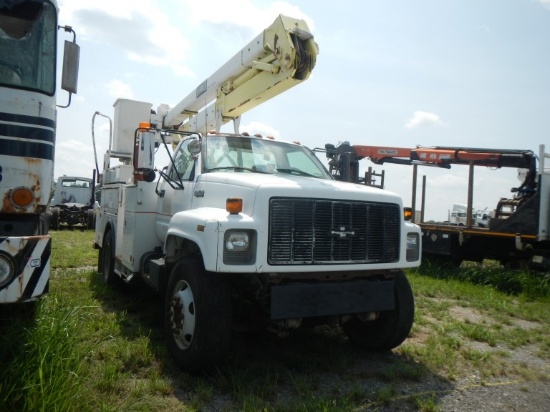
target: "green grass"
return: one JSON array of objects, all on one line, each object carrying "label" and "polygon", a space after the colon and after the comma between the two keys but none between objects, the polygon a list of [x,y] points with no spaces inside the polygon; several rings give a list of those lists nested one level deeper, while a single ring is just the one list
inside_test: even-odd
[{"label": "green grass", "polygon": [[425,261],[419,270],[423,275],[433,277],[437,279],[453,279],[484,286],[488,286],[508,294],[522,296],[526,298],[550,298],[550,273],[534,272],[527,270],[511,270],[503,269],[497,262],[491,261],[485,261],[481,264],[470,262],[464,262],[459,268],[448,265],[442,265],[428,261]]},{"label": "green grass", "polygon": [[[478,376],[478,385],[505,379],[539,380],[547,376],[550,348],[550,294],[546,275],[533,275],[477,265],[449,271],[425,266],[407,273],[416,299],[415,323],[410,338],[394,352],[379,354],[366,353],[351,345],[339,330],[327,327],[310,330],[298,330],[283,340],[270,334],[236,335],[231,345],[232,355],[225,366],[207,375],[188,375],[174,366],[164,347],[161,300],[141,284],[107,288],[95,270],[97,251],[92,248],[93,231],[64,230],[52,233],[52,274],[49,294],[33,307],[0,307],[0,411],[110,411],[121,410],[144,411],[235,411],[342,411],[411,408],[422,411],[437,411],[439,394],[446,393],[467,377]],[[514,358],[522,351],[532,352],[527,361]],[[423,385],[428,381],[432,382],[429,391]]]},{"label": "green grass", "polygon": [[57,231],[50,231],[53,240],[52,245],[52,252],[51,256],[52,268],[57,269],[88,267],[97,267],[97,250],[93,248],[93,232],[79,229],[65,229]]},{"label": "green grass", "polygon": [[[80,306],[74,301],[61,301],[54,298],[44,300],[33,308],[26,308],[22,311],[15,307],[3,308],[2,327],[9,321],[9,317],[17,317],[20,323],[14,327],[8,327],[7,334],[2,336],[0,347],[3,368],[0,377],[0,405],[3,405],[2,410],[26,410],[30,411],[71,410],[75,401],[80,402],[82,398],[81,389],[84,382],[88,379],[90,370],[85,363],[92,352],[94,341],[82,340],[79,326],[87,321],[87,309]],[[25,310],[36,311],[31,316]]]}]

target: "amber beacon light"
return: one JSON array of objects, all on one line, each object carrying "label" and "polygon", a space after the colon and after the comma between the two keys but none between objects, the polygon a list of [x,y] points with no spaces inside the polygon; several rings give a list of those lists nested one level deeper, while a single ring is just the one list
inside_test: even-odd
[{"label": "amber beacon light", "polygon": [[241,198],[228,198],[226,201],[226,211],[230,213],[231,214],[237,214],[241,212],[243,203]]}]

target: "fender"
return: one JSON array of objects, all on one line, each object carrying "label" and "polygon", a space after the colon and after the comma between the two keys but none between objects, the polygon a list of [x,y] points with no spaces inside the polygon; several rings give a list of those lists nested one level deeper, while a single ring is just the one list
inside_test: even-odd
[{"label": "fender", "polygon": [[[193,252],[193,248],[197,246],[202,256],[206,271],[219,271],[222,264],[220,260],[223,252],[223,236],[227,227],[234,229],[251,229],[255,227],[253,218],[245,214],[231,215],[225,209],[205,207],[176,213],[170,221],[164,246],[164,251],[168,260],[178,253],[188,254]],[[230,270],[223,269],[227,271],[240,271],[237,266]]]}]

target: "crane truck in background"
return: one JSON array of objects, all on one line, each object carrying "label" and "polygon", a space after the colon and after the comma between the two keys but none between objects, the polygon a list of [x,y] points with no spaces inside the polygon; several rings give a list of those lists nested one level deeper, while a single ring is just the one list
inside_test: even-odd
[{"label": "crane truck in background", "polygon": [[[56,126],[56,96],[57,38],[58,28],[74,33],[69,26],[58,26],[58,9],[55,1],[43,0],[15,0],[0,3],[0,195],[2,199],[0,214],[0,303],[17,303],[35,300],[48,291],[51,242],[45,217],[53,179]],[[65,41],[62,81],[61,87],[69,93],[68,108],[72,92],[76,94],[79,50],[74,37],[73,42]]]},{"label": "crane truck in background", "polygon": [[[464,220],[443,222],[424,221],[422,213],[418,223],[422,230],[422,245],[423,257],[429,259],[443,259],[458,265],[464,260],[480,262],[486,259],[496,260],[509,267],[528,267],[540,270],[550,270],[550,168],[548,164],[550,154],[545,152],[545,146],[541,145],[537,154],[530,150],[521,150],[449,147],[425,147],[409,148],[354,145],[345,142],[339,145],[327,144],[321,151],[326,153],[331,174],[339,180],[370,185],[373,181],[371,167],[364,177],[359,175],[359,160],[366,158],[376,164],[393,163],[413,166],[413,186],[411,216],[415,217],[417,166],[432,166],[449,168],[453,165],[469,165],[468,203],[464,207]],[[501,198],[492,212],[473,210],[474,167],[485,166],[493,168],[512,167],[521,171],[522,180],[520,186],[510,189],[514,196]],[[425,210],[424,183],[421,210]]]},{"label": "crane truck in background", "polygon": [[[115,103],[114,126],[98,188],[102,200],[96,216],[95,247],[99,248],[99,270],[105,283],[126,282],[141,279],[164,298],[167,347],[176,364],[187,371],[205,370],[223,362],[229,352],[232,330],[262,328],[285,336],[292,328],[339,323],[352,341],[371,351],[387,351],[401,344],[407,337],[414,318],[414,299],[403,269],[420,265],[420,228],[403,220],[401,197],[388,192],[359,185],[353,186],[335,181],[311,150],[299,144],[239,132],[238,122],[242,113],[307,79],[315,66],[318,48],[305,22],[281,15],[266,29],[171,110],[162,104],[154,113],[150,103],[119,99]],[[159,171],[154,162],[158,151],[169,154],[169,164]],[[232,120],[236,133],[220,133],[221,125]],[[178,144],[172,152],[170,144]]]}]

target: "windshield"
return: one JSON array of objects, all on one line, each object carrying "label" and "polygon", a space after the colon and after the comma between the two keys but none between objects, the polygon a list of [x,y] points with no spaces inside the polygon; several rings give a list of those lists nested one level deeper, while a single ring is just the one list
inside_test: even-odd
[{"label": "windshield", "polygon": [[50,95],[54,95],[55,85],[56,34],[57,33],[56,12],[55,8],[51,3],[42,1],[20,0],[1,1],[0,10],[0,85],[11,87],[34,90]]},{"label": "windshield", "polygon": [[72,178],[73,179],[69,178],[70,179],[63,179],[62,182],[62,187],[78,187],[89,188],[90,186],[90,181],[86,179]]},{"label": "windshield", "polygon": [[203,167],[203,172],[222,171],[239,171],[276,174],[288,174],[312,177],[324,179],[333,179],[322,164],[308,148],[298,145],[266,139],[240,136],[208,136],[204,141],[205,143],[203,153],[204,158]]}]

